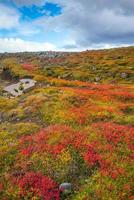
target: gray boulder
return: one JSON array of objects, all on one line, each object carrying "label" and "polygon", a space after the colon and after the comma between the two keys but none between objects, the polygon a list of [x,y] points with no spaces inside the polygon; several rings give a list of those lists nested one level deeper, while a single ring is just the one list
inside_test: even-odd
[{"label": "gray boulder", "polygon": [[97,82],[101,80],[101,78],[99,77],[95,77],[95,81]]},{"label": "gray boulder", "polygon": [[120,74],[121,78],[127,78],[128,76],[128,74],[124,72],[123,72]]},{"label": "gray boulder", "polygon": [[60,184],[59,188],[60,192],[62,192],[64,194],[70,194],[72,191],[72,184],[70,183],[64,183]]},{"label": "gray boulder", "polygon": [[92,66],[92,70],[94,71],[97,70],[96,66]]}]

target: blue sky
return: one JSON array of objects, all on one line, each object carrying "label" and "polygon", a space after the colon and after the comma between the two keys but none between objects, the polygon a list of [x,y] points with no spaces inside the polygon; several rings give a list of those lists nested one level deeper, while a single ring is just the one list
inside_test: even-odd
[{"label": "blue sky", "polygon": [[36,19],[40,17],[46,16],[50,15],[48,16],[55,16],[61,14],[62,10],[62,8],[56,4],[48,3],[45,4],[45,5],[41,7],[37,7],[36,5],[32,5],[31,7],[22,6],[24,7],[19,8],[20,13],[21,11],[22,16],[22,20],[31,20],[31,21]]},{"label": "blue sky", "polygon": [[35,51],[53,50],[70,51],[76,51],[89,49],[108,48],[122,46],[126,46],[133,45],[134,31],[134,27],[133,23],[134,19],[134,0],[93,0],[30,0],[0,0],[0,52]]}]

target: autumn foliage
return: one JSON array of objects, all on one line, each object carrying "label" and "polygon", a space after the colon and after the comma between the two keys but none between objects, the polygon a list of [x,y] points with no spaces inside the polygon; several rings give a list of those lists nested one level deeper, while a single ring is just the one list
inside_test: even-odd
[{"label": "autumn foliage", "polygon": [[29,196],[30,198],[37,197],[43,198],[45,200],[53,200],[51,199],[59,200],[59,192],[57,186],[54,181],[50,178],[46,176],[44,176],[40,173],[29,172],[27,173],[21,177],[21,176],[17,178],[14,178],[14,184],[18,185],[20,192],[19,190],[19,194],[18,198],[26,198],[24,197]]},{"label": "autumn foliage", "polygon": [[[25,62],[14,66],[15,60],[11,66],[8,58],[4,63],[10,67],[13,73],[17,74],[21,77],[28,75],[32,75],[37,81],[37,87],[17,98],[8,98],[3,95],[0,99],[0,192],[0,199],[5,200],[86,200],[134,200],[133,188],[134,166],[134,87],[131,83],[133,72],[131,69],[133,60],[131,55],[133,51],[125,49],[125,53],[120,48],[118,56],[115,50],[107,51],[94,51],[75,54],[63,58],[47,59],[40,59],[41,68],[36,68],[37,64],[33,62],[32,57],[26,58]],[[124,82],[119,77],[120,72],[113,67],[115,63],[119,67],[123,65],[123,61],[128,62],[129,68],[122,68],[126,73],[130,74]],[[65,195],[59,191],[59,184],[68,182],[72,184],[72,189],[71,194]],[[109,68],[118,84],[113,83],[106,78],[109,72]],[[96,74],[103,75],[102,82],[93,82]],[[94,74],[89,71],[90,67],[96,71]],[[103,74],[100,65],[104,67]],[[42,62],[46,64],[44,69]],[[96,67],[90,66],[94,63]],[[92,80],[88,81],[89,76]],[[119,56],[123,56],[120,60]]]}]

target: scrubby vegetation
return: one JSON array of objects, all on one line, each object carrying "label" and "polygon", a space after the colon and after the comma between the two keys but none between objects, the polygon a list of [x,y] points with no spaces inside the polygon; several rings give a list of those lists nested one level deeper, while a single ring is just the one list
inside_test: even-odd
[{"label": "scrubby vegetation", "polygon": [[[134,170],[134,87],[133,83],[134,79],[134,47],[128,48],[96,51],[88,51],[80,53],[69,54],[53,58],[41,57],[38,55],[17,54],[6,55],[1,58],[1,70],[0,127],[0,199],[5,200],[36,200],[57,200],[61,199],[76,200],[134,200],[133,186]],[[8,98],[2,94],[2,88],[5,84],[16,80],[16,76],[18,78],[31,77],[37,81],[37,86],[32,90],[16,98]],[[64,182],[68,182],[72,184],[72,192],[69,194],[62,194],[59,190],[59,185]]]}]

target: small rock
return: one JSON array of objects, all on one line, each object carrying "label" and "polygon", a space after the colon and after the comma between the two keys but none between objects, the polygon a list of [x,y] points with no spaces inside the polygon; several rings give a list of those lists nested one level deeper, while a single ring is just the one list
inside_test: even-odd
[{"label": "small rock", "polygon": [[20,120],[20,118],[17,118],[16,121],[19,122]]},{"label": "small rock", "polygon": [[62,192],[64,194],[70,194],[72,190],[72,184],[70,183],[64,183],[60,184],[59,188],[60,192]]},{"label": "small rock", "polygon": [[13,111],[9,116],[8,114],[8,120],[9,122],[16,121],[17,121],[18,116],[16,115],[18,115],[17,111]]},{"label": "small rock", "polygon": [[97,70],[96,66],[92,66],[92,70],[94,71]]},{"label": "small rock", "polygon": [[124,72],[123,72],[120,74],[121,78],[127,78],[128,76],[128,74]]},{"label": "small rock", "polygon": [[24,109],[24,113],[26,114],[30,114],[31,112],[31,107],[28,107]]},{"label": "small rock", "polygon": [[97,82],[101,80],[101,78],[99,77],[95,77],[95,81]]}]

